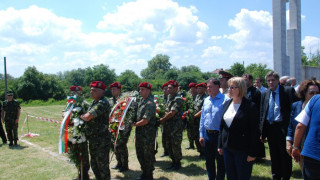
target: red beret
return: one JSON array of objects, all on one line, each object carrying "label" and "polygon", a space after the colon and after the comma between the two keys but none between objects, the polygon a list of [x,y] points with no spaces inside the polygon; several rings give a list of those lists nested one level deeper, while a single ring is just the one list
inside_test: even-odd
[{"label": "red beret", "polygon": [[200,83],[195,86],[197,87],[203,87],[207,88],[207,83]]},{"label": "red beret", "polygon": [[175,80],[171,80],[167,82],[169,86],[170,84],[173,85],[175,87],[179,87],[179,86],[178,82],[174,81]]},{"label": "red beret", "polygon": [[120,83],[118,82],[114,82],[116,83],[112,83],[110,86],[110,90],[112,87],[116,87],[121,89],[122,87]]},{"label": "red beret", "polygon": [[220,73],[219,78],[224,78],[229,79],[233,77],[233,75],[228,72],[221,70],[220,72],[219,70],[219,75]]},{"label": "red beret", "polygon": [[82,91],[82,90],[81,86],[72,86],[68,89],[70,89],[70,91]]},{"label": "red beret", "polygon": [[192,87],[196,87],[197,84],[192,82],[191,82],[188,87],[191,88]]},{"label": "red beret", "polygon": [[100,88],[101,89],[105,90],[106,88],[106,86],[103,82],[99,81],[93,81],[92,83],[91,81],[90,87]]},{"label": "red beret", "polygon": [[162,89],[167,86],[168,86],[168,83],[164,83],[162,86]]},{"label": "red beret", "polygon": [[139,87],[142,87],[147,88],[151,90],[152,89],[152,85],[149,83],[147,82],[143,82],[139,84]]}]

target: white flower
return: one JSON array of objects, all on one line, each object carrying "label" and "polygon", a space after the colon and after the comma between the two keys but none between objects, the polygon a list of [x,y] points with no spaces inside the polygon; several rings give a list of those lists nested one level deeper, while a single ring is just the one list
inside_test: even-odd
[{"label": "white flower", "polygon": [[74,126],[78,126],[80,123],[80,119],[78,118],[74,118],[73,120]]},{"label": "white flower", "polygon": [[75,109],[74,107],[72,111],[76,113],[81,111],[83,109],[80,107],[75,107]]}]

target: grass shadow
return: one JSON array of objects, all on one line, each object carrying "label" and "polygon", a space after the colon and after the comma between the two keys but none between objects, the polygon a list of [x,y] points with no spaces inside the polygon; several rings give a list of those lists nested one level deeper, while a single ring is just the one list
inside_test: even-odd
[{"label": "grass shadow", "polygon": [[292,171],[291,177],[299,179],[302,179],[302,173],[300,169],[296,170],[298,169],[296,169]]},{"label": "grass shadow", "polygon": [[9,146],[9,149],[20,150],[24,150],[26,148],[30,148],[28,146],[18,145],[14,146],[16,145],[12,146]]},{"label": "grass shadow", "polygon": [[271,160],[269,159],[264,159],[266,158],[262,159],[259,159],[255,161],[255,164],[265,166],[271,167]]}]

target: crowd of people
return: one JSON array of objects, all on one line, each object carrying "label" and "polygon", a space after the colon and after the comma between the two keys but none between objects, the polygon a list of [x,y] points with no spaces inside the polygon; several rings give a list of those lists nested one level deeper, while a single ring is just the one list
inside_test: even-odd
[{"label": "crowd of people", "polygon": [[[120,132],[121,139],[115,142],[111,142],[109,128],[109,117],[111,109],[117,102],[121,96],[122,85],[116,81],[109,86],[113,97],[108,100],[104,97],[104,92],[107,87],[102,81],[94,81],[90,84],[93,101],[88,107],[86,112],[79,117],[85,121],[85,134],[90,155],[90,165],[86,163],[83,174],[78,175],[84,179],[89,179],[88,171],[91,164],[96,179],[110,179],[109,154],[110,149],[114,148],[117,164],[111,169],[116,169],[120,172],[129,171],[127,142],[133,127],[135,127],[135,141],[136,153],[142,172],[141,176],[136,179],[147,180],[153,179],[153,175],[157,143],[156,138],[157,127],[161,126],[163,153],[160,157],[169,156],[172,163],[165,169],[176,171],[181,169],[183,129],[186,129],[189,142],[188,150],[196,149],[199,153],[199,157],[205,159],[208,179],[223,180],[226,176],[228,180],[250,180],[254,162],[265,158],[265,148],[264,143],[268,142],[271,161],[271,171],[273,179],[290,179],[292,172],[292,158],[301,165],[304,179],[320,179],[320,133],[319,96],[320,84],[314,80],[306,80],[297,85],[295,78],[285,77],[279,77],[278,73],[271,71],[267,73],[264,79],[268,87],[263,87],[263,78],[253,79],[252,75],[246,73],[241,77],[234,77],[226,71],[220,71],[220,78],[210,78],[206,82],[196,83],[190,83],[188,93],[179,93],[179,85],[177,81],[171,80],[162,85],[163,94],[161,103],[165,106],[165,114],[157,119],[156,115],[157,109],[152,92],[152,85],[146,81],[139,84],[139,98],[131,104],[124,122],[124,129]],[[5,121],[8,138],[10,142],[9,146],[17,143],[17,125],[20,113],[20,106],[16,105],[8,92],[8,100],[4,102],[2,109],[2,117]],[[81,87],[73,86],[69,88],[73,92],[82,91]],[[3,142],[7,142],[2,126],[0,131]]]}]

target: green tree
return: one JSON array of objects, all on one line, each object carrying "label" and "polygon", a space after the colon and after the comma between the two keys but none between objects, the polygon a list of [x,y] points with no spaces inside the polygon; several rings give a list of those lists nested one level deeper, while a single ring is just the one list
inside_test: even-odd
[{"label": "green tree", "polygon": [[25,71],[23,75],[19,80],[19,83],[17,88],[17,92],[18,96],[24,100],[35,100],[37,99],[42,100],[46,100],[50,98],[53,98],[59,100],[63,99],[65,96],[63,89],[57,77],[53,75],[46,75],[40,72],[34,66],[32,67],[28,67]]},{"label": "green tree", "polygon": [[[89,84],[93,81],[101,81],[106,84],[107,87],[112,83],[114,82],[116,78],[116,74],[114,69],[110,69],[108,65],[100,64],[101,65],[96,65],[91,68],[91,67],[86,68],[85,74],[84,77],[85,86],[89,86]],[[106,94],[107,96],[111,96],[111,92],[109,88],[106,89]]]},{"label": "green tree", "polygon": [[202,82],[206,81],[202,78],[201,73],[202,72],[197,73],[191,72],[187,72],[185,73],[180,73],[178,79],[177,77],[177,81],[181,87],[185,90],[188,90],[188,87],[189,83],[193,82],[196,83]]},{"label": "green tree", "polygon": [[[172,80],[176,80],[178,77],[180,72],[179,69],[178,69],[174,67],[174,68],[171,69],[167,71],[164,75],[164,77],[167,81]],[[160,79],[163,79],[163,75],[162,78]]]},{"label": "green tree", "polygon": [[85,80],[85,76],[84,75],[86,71],[87,70],[79,68],[74,70],[64,72],[64,77],[65,79],[70,85],[83,86],[87,85],[84,80]]},{"label": "green tree", "polygon": [[138,89],[138,86],[141,80],[138,76],[139,75],[136,75],[134,71],[130,70],[127,70],[123,72],[117,77],[116,81],[121,83],[122,87],[122,91],[124,92],[129,91],[133,91]]},{"label": "green tree", "polygon": [[166,73],[171,67],[171,63],[169,61],[170,57],[167,55],[158,54],[149,61],[148,62],[148,67],[142,70],[140,73],[141,76],[146,79],[154,79],[158,76],[156,75],[162,75]]},{"label": "green tree", "polygon": [[255,63],[253,64],[249,64],[251,65],[247,66],[245,72],[252,75],[254,79],[258,77],[259,77],[263,80],[266,74],[270,71],[272,70],[270,69],[268,69],[266,64],[260,64],[262,63],[257,64]]},{"label": "green tree", "polygon": [[245,72],[245,68],[243,64],[237,62],[235,63],[234,63],[228,71],[234,76],[238,76],[238,77],[242,76]]},{"label": "green tree", "polygon": [[193,65],[190,65],[186,66],[182,66],[181,68],[181,72],[185,73],[186,72],[201,72],[200,68],[197,66]]}]

